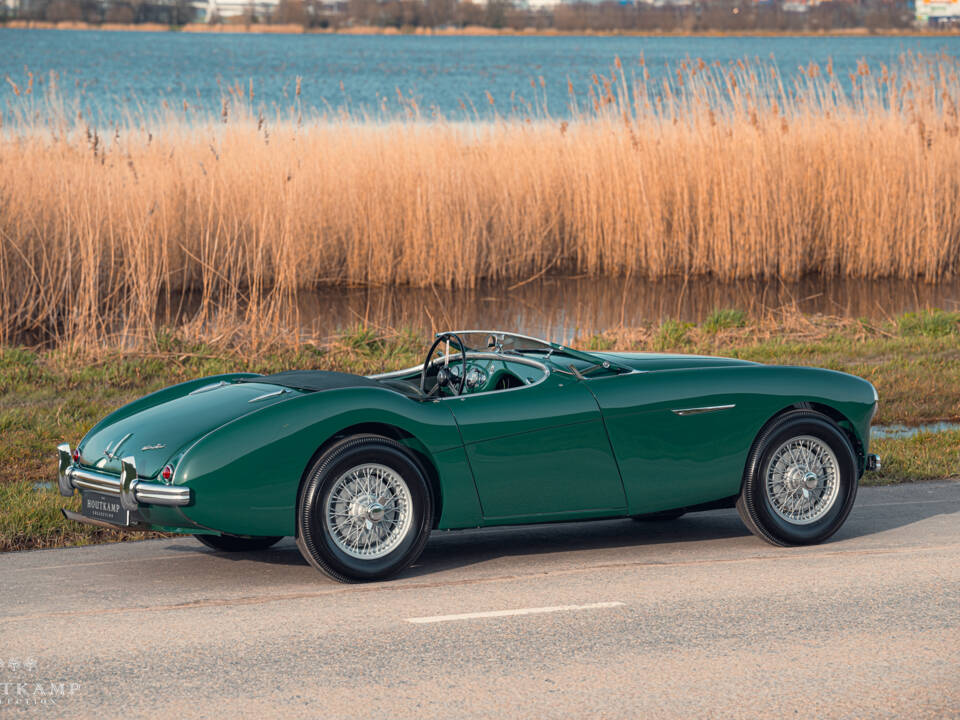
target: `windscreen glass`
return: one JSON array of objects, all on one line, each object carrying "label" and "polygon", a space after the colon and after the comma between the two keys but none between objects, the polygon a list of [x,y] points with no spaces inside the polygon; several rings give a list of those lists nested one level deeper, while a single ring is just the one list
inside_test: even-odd
[{"label": "windscreen glass", "polygon": [[456,333],[458,337],[462,339],[468,350],[475,351],[498,352],[520,352],[528,350],[550,351],[551,345],[545,341],[505,333],[484,331]]}]

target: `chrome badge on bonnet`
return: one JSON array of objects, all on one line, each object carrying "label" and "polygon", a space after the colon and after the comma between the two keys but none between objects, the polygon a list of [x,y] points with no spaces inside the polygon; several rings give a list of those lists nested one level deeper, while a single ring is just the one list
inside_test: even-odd
[{"label": "chrome badge on bonnet", "polygon": [[103,453],[107,458],[112,460],[115,459],[120,448],[134,433],[128,433],[116,443],[112,449],[110,448],[109,444],[105,447]]}]

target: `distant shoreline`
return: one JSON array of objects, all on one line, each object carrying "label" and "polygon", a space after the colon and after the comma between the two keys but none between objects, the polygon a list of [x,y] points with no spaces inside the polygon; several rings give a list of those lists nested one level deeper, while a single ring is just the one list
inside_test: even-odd
[{"label": "distant shoreline", "polygon": [[110,23],[94,24],[75,21],[57,22],[13,20],[0,24],[0,28],[64,30],[91,30],[133,32],[166,32],[252,34],[311,34],[344,35],[495,36],[548,37],[554,36],[623,37],[953,37],[960,36],[960,28],[943,30],[905,29],[879,29],[855,28],[812,31],[793,30],[789,31],[763,30],[724,31],[720,30],[700,31],[637,31],[631,30],[601,31],[583,30],[579,31],[541,30],[530,28],[521,30],[468,26],[461,28],[437,28],[415,27],[403,28],[371,26],[354,26],[336,29],[326,28],[305,28],[301,25],[231,24],[216,24],[194,23],[178,26],[155,23],[128,24]]}]

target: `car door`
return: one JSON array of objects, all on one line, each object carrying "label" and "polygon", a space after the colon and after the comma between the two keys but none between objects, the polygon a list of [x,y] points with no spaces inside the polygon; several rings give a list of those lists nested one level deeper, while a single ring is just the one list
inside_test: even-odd
[{"label": "car door", "polygon": [[768,408],[756,395],[744,392],[743,368],[721,367],[708,369],[685,369],[660,372],[643,372],[617,377],[590,379],[585,382],[598,400],[623,479],[630,514],[639,514],[719,500],[737,494],[748,450],[763,421],[778,409],[775,403]]},{"label": "car door", "polygon": [[596,400],[589,390],[573,376],[553,373],[538,383],[512,389],[446,398],[458,424],[478,490],[485,524],[521,522],[623,514],[626,506],[623,486]]}]

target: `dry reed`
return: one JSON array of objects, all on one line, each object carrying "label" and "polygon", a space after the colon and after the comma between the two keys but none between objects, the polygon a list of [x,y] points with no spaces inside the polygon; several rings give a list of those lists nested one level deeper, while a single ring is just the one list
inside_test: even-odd
[{"label": "dry reed", "polygon": [[[201,298],[187,325],[200,336],[296,337],[295,292],[324,283],[472,286],[480,279],[519,281],[550,271],[659,277],[708,275],[722,279],[769,277],[791,280],[812,272],[864,278],[947,279],[960,272],[960,149],[957,111],[960,94],[957,59],[905,57],[892,68],[861,67],[847,78],[811,64],[787,82],[773,65],[759,62],[720,66],[691,60],[672,70],[669,81],[652,81],[642,63],[627,71],[620,62],[579,96],[571,89],[572,120],[552,119],[536,82],[526,110],[488,122],[463,123],[421,118],[415,105],[405,104],[406,119],[363,121],[346,113],[304,121],[301,107],[266,120],[244,88],[231,88],[216,119],[170,109],[151,120],[133,119],[104,133],[71,116],[57,97],[8,114],[0,133],[0,339],[97,344],[122,336],[128,344],[150,343],[160,308],[175,308],[188,290]],[[9,78],[8,90],[19,97],[24,89]]]}]

